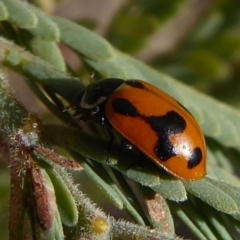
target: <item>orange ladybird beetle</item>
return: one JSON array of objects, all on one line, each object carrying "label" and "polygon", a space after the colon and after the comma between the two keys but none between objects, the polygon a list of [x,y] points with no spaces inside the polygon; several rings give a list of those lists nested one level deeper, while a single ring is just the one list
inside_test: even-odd
[{"label": "orange ladybird beetle", "polygon": [[206,149],[204,137],[200,128],[193,116],[177,101],[164,92],[150,84],[141,80],[132,79],[128,80],[113,78],[98,81],[88,85],[84,91],[79,95],[76,106],[77,112],[81,114],[79,118],[83,120],[94,119],[101,122],[102,125],[109,124],[121,135],[134,146],[151,159],[157,165],[176,177],[188,180],[197,180],[203,178],[206,174]]}]

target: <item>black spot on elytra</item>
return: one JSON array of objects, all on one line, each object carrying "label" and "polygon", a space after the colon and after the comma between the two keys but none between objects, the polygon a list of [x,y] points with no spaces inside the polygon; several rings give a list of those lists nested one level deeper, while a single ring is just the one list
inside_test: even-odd
[{"label": "black spot on elytra", "polygon": [[158,116],[144,117],[145,121],[149,124],[154,131],[161,135],[164,135],[162,134],[164,131],[165,135],[170,135],[175,134],[182,133],[186,127],[186,123],[184,119],[178,113],[174,111],[170,111],[165,114],[166,115]]},{"label": "black spot on elytra", "polygon": [[177,112],[173,111],[168,111],[165,115],[159,116],[146,117],[144,118],[145,120],[157,134],[159,139],[159,140],[157,144],[154,149],[157,156],[158,156],[160,160],[165,161],[176,155],[174,148],[169,138],[173,135],[175,134],[182,133],[186,127],[186,123],[185,121]]},{"label": "black spot on elytra", "polygon": [[202,152],[200,148],[198,147],[194,149],[192,154],[188,162],[188,168],[191,169],[195,167],[201,162],[202,158]]},{"label": "black spot on elytra", "polygon": [[155,150],[156,155],[159,157],[161,161],[166,161],[172,157],[177,155],[176,154],[174,151],[174,148],[172,144],[169,139],[169,136],[165,135],[164,136],[164,132],[159,138],[160,138],[158,143],[154,150]]},{"label": "black spot on elytra", "polygon": [[145,88],[143,84],[140,82],[136,80],[127,80],[129,81],[125,81],[125,84],[135,88],[144,89]]},{"label": "black spot on elytra", "polygon": [[[170,137],[175,134],[183,133],[186,127],[186,122],[183,117],[178,114],[177,112],[173,111],[168,111],[165,115],[157,116],[150,116],[150,117],[143,115],[138,112],[136,107],[130,102],[126,99],[122,98],[117,98],[112,101],[112,105],[116,113],[134,118],[138,117],[147,123],[158,136],[158,143],[154,146],[154,150],[156,154],[161,161],[168,161],[171,157],[176,156],[175,150],[173,145],[170,140]],[[194,149],[194,150],[188,162],[188,168],[191,169],[198,165],[202,159],[202,150],[198,147]]]},{"label": "black spot on elytra", "polygon": [[133,117],[139,117],[140,115],[136,108],[126,99],[122,98],[117,98],[112,100],[112,105],[114,109],[115,112],[122,115]]}]

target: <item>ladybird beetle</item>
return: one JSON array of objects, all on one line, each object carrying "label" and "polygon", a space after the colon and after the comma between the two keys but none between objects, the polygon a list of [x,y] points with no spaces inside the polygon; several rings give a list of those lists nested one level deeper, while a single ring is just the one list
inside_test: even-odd
[{"label": "ladybird beetle", "polygon": [[203,178],[206,173],[206,150],[204,137],[200,128],[193,116],[177,101],[164,92],[150,84],[141,80],[132,79],[128,80],[113,78],[108,78],[89,84],[83,92],[79,96],[76,105],[77,112],[81,114],[79,119],[85,120],[94,119],[98,121],[103,125],[107,122],[121,135],[128,141],[153,161],[157,165],[176,177],[188,180],[197,180]]}]

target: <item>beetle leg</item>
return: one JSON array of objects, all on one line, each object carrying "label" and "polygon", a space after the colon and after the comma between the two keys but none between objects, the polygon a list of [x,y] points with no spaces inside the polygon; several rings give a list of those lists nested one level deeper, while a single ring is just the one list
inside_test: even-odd
[{"label": "beetle leg", "polygon": [[[130,142],[125,139],[122,139],[121,143],[121,147],[120,156],[119,158],[121,158],[122,153],[129,152],[130,155],[130,152],[133,156],[133,157],[135,160],[127,166],[124,170],[124,172],[125,172],[135,166],[141,168],[142,164],[141,164],[144,158],[144,154],[136,149]],[[138,163],[140,163],[140,166],[138,166]]]}]

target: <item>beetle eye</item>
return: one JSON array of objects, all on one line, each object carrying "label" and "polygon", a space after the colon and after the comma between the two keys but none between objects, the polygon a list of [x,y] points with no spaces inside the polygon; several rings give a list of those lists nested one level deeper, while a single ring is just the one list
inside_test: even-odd
[{"label": "beetle eye", "polygon": [[91,111],[91,115],[96,115],[99,111],[100,110],[99,106],[94,107]]}]

